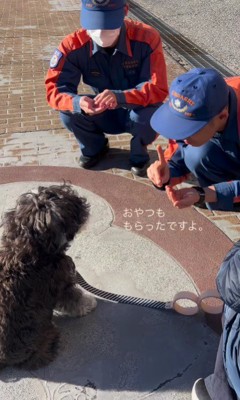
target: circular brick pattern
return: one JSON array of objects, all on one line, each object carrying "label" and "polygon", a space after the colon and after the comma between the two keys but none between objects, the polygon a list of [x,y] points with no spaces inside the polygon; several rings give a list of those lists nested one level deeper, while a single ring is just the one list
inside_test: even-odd
[{"label": "circular brick pattern", "polygon": [[[114,224],[125,229],[133,231],[153,241],[174,258],[190,276],[200,291],[215,288],[215,278],[221,262],[232,245],[230,240],[210,222],[193,208],[178,210],[172,207],[166,197],[165,193],[143,184],[114,175],[93,171],[88,171],[74,168],[38,167],[27,167],[15,168],[9,167],[0,169],[0,183],[31,181],[51,181],[58,182],[69,181],[73,184],[80,186],[100,196],[110,204],[114,213]],[[161,259],[158,264],[161,265]]]}]

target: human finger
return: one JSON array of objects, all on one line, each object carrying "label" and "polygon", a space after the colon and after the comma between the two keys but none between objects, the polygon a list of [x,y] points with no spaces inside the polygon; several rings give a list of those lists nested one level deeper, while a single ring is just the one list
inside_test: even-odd
[{"label": "human finger", "polygon": [[82,96],[80,99],[79,105],[80,103],[80,109],[81,107],[84,111],[89,110],[93,110],[94,108],[93,101],[94,100],[86,96]]},{"label": "human finger", "polygon": [[179,208],[184,208],[189,207],[193,205],[195,201],[194,194],[190,191],[188,191],[184,189],[181,189],[176,192],[179,194],[179,197],[176,196],[175,201],[175,206]]},{"label": "human finger", "polygon": [[103,104],[107,106],[112,103],[114,103],[115,98],[114,100],[113,96],[109,95],[105,97],[100,104]]},{"label": "human finger", "polygon": [[147,173],[149,178],[153,183],[155,185],[159,187],[161,187],[163,184],[161,174],[161,165],[159,161],[156,161],[148,168]]},{"label": "human finger", "polygon": [[151,180],[152,182],[153,176],[152,165],[150,165],[147,169],[147,175],[150,181]]},{"label": "human finger", "polygon": [[116,102],[115,98],[111,97],[107,102],[106,100],[106,104],[107,106],[111,106],[111,105],[115,107],[117,106],[117,100]]},{"label": "human finger", "polygon": [[189,207],[192,204],[188,204],[188,202],[183,200],[183,199],[179,200],[173,202],[174,207],[179,208],[177,209],[181,209]]},{"label": "human finger", "polygon": [[102,106],[101,107],[99,106],[100,107],[95,107],[93,111],[93,114],[99,114],[103,112],[107,109],[106,107]]},{"label": "human finger", "polygon": [[96,105],[100,104],[98,103],[101,102],[103,98],[104,97],[103,92],[99,94],[94,98],[94,104]]},{"label": "human finger", "polygon": [[168,197],[168,199],[172,202],[176,201],[175,200],[173,197],[173,193],[174,193],[172,189],[173,188],[167,187],[166,187],[165,191],[166,189],[166,193]]},{"label": "human finger", "polygon": [[97,105],[107,96],[109,95],[109,91],[108,90],[104,90],[104,91],[98,94],[94,99],[94,103]]},{"label": "human finger", "polygon": [[161,161],[161,165],[164,166],[166,165],[166,162],[164,157],[164,153],[162,148],[161,145],[158,145],[157,148],[157,152],[159,161]]},{"label": "human finger", "polygon": [[167,195],[170,195],[168,196],[176,198],[177,194],[177,192],[174,188],[170,186],[166,186],[166,191]]},{"label": "human finger", "polygon": [[117,107],[117,103],[115,102],[116,103],[111,103],[108,105],[108,109],[115,109]]}]

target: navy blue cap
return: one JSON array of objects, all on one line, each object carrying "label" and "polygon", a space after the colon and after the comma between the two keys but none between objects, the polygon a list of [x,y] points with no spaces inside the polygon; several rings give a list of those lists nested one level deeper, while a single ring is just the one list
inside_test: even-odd
[{"label": "navy blue cap", "polygon": [[124,19],[125,12],[124,11],[124,7],[126,3],[126,0],[82,0],[82,6],[80,22],[82,27],[89,30],[95,30],[99,29],[104,30],[111,30],[119,28],[122,26]]},{"label": "navy blue cap", "polygon": [[178,140],[182,140],[195,134],[207,125],[215,116],[221,112],[228,103],[229,88],[223,77],[216,71],[212,69],[199,68],[195,68],[186,73],[179,76],[173,81],[169,91],[169,100],[158,109],[153,115],[150,122],[153,129],[166,138]]}]

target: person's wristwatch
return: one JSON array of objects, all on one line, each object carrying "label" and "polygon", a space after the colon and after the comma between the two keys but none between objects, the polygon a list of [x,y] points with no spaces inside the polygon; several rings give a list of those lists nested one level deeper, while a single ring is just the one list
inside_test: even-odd
[{"label": "person's wristwatch", "polygon": [[200,197],[198,201],[194,203],[194,205],[199,206],[203,205],[205,202],[205,192],[203,188],[198,186],[193,186],[192,188],[196,190],[199,194]]}]

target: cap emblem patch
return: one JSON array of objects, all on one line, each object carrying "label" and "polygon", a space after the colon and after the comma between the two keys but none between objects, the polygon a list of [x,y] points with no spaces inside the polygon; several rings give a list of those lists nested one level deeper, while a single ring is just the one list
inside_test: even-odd
[{"label": "cap emblem patch", "polygon": [[179,99],[175,99],[177,100],[171,101],[171,105],[173,108],[175,110],[181,113],[185,113],[187,111],[188,107],[188,105],[185,105],[185,106],[181,108],[181,101]]}]

